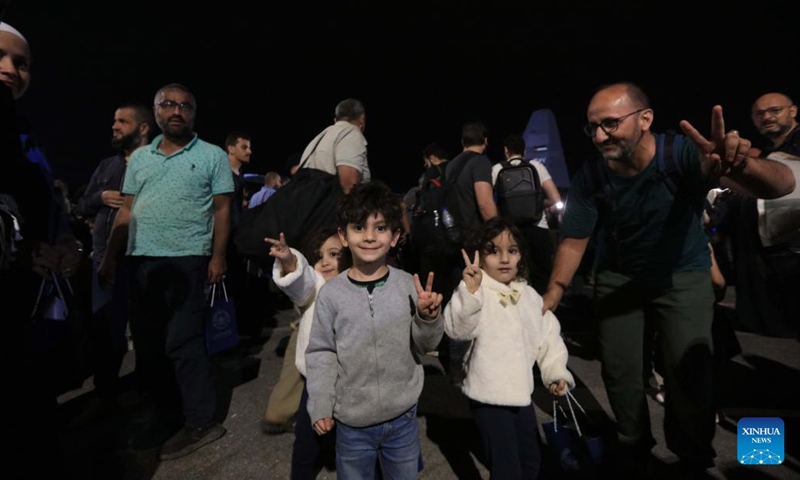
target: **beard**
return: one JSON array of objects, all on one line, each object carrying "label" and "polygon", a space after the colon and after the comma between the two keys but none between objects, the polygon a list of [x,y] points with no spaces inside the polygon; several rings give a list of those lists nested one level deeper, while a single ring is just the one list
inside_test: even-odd
[{"label": "beard", "polygon": [[114,150],[118,152],[130,151],[134,149],[140,145],[141,135],[136,131],[128,135],[118,138],[112,137],[111,141],[111,145]]},{"label": "beard", "polygon": [[191,137],[193,132],[193,122],[187,122],[181,118],[184,122],[177,124],[170,124],[169,119],[159,126],[162,132],[167,138],[180,139]]},{"label": "beard", "polygon": [[775,122],[773,125],[764,127],[759,126],[759,133],[766,137],[773,139],[778,138],[786,133],[791,130],[792,126],[790,124],[786,124],[779,122]]},{"label": "beard", "polygon": [[[598,147],[604,159],[608,161],[623,161],[631,159],[643,135],[641,131],[637,130],[633,138],[621,140],[608,140]],[[604,150],[600,147],[612,145],[617,148],[613,150]]]}]

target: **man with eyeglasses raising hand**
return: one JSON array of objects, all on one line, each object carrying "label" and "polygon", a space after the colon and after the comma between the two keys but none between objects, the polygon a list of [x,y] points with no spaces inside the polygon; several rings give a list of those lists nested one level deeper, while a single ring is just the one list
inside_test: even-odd
[{"label": "man with eyeglasses raising hand", "polygon": [[[686,478],[713,466],[715,417],[712,387],[711,325],[714,299],[710,274],[709,240],[703,230],[702,213],[707,191],[720,185],[769,199],[783,195],[794,188],[794,178],[784,164],[750,157],[750,141],[740,138],[737,131],[726,132],[721,107],[713,108],[711,136],[707,139],[686,121],[680,123],[686,137],[675,135],[671,145],[665,136],[650,132],[654,114],[646,95],[636,84],[619,83],[599,88],[588,105],[586,133],[602,155],[575,175],[568,196],[562,226],[563,238],[558,247],[550,280],[543,298],[543,310],[555,310],[570,283],[593,235],[596,242],[595,275],[595,312],[598,320],[603,379],[618,426],[620,478],[646,477],[651,449],[654,445],[643,380],[644,360],[645,310],[663,343],[666,396],[665,432],[668,447],[681,458]],[[674,169],[662,168],[668,157]]]},{"label": "man with eyeglasses raising hand", "polygon": [[193,94],[182,84],[168,84],[155,94],[154,108],[156,122],[162,133],[149,145],[138,149],[131,155],[123,183],[124,202],[117,215],[99,275],[106,280],[113,278],[115,253],[127,240],[130,322],[136,350],[137,373],[153,393],[157,414],[147,427],[131,439],[129,446],[140,449],[160,447],[160,460],[167,460],[182,457],[223,436],[226,430],[214,420],[216,400],[205,343],[205,285],[220,282],[226,270],[226,249],[230,226],[229,207],[233,184],[226,153],[219,147],[199,139],[194,130],[197,103]]},{"label": "man with eyeglasses raising hand", "polygon": [[[791,196],[767,202],[748,197],[732,196],[729,201],[734,202],[724,223],[735,223],[736,227],[731,232],[737,300],[735,313],[736,323],[749,331],[768,336],[788,338],[800,338],[800,297],[797,293],[800,289],[800,231],[798,227],[798,191]],[[760,96],[751,106],[751,118],[755,127],[765,139],[759,156],[783,162],[795,172],[800,172],[800,127],[797,120],[797,107],[786,94],[772,92]]]}]

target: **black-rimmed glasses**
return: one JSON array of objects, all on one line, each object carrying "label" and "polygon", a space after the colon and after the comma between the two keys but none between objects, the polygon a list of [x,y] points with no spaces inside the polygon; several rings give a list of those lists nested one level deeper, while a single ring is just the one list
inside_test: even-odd
[{"label": "black-rimmed glasses", "polygon": [[165,100],[156,103],[156,105],[166,110],[172,110],[177,107],[180,111],[191,111],[194,109],[194,105],[188,102],[177,102],[170,100]]},{"label": "black-rimmed glasses", "polygon": [[594,137],[595,134],[598,128],[602,129],[606,134],[610,134],[618,129],[621,123],[627,118],[642,111],[647,110],[647,108],[643,108],[617,118],[608,118],[603,120],[599,123],[588,123],[582,128],[585,134],[590,137]]}]

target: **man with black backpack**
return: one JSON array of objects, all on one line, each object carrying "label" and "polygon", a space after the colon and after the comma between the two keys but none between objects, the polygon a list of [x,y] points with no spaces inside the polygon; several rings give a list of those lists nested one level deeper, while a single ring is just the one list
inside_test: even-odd
[{"label": "man with black backpack", "polygon": [[643,381],[645,314],[653,321],[662,346],[666,396],[664,430],[668,447],[681,459],[682,479],[703,475],[714,463],[715,407],[712,388],[711,328],[714,299],[710,274],[709,240],[703,230],[702,215],[707,191],[720,185],[763,198],[776,198],[793,190],[795,182],[790,170],[781,163],[750,157],[750,142],[740,137],[736,130],[726,132],[720,105],[712,109],[712,133],[708,140],[684,120],[680,123],[686,137],[651,133],[654,115],[644,91],[630,83],[618,83],[600,88],[590,100],[585,131],[602,155],[574,176],[568,198],[561,231],[563,238],[558,247],[549,286],[543,297],[544,309],[555,310],[576,271],[592,235],[596,236],[595,283],[595,312],[598,320],[603,379],[618,428],[620,473],[625,477],[646,477],[651,449],[654,445]]},{"label": "man with black backpack", "polygon": [[[445,197],[446,210],[441,220],[446,228],[446,235],[451,244],[451,250],[446,255],[446,268],[449,284],[443,292],[443,307],[452,295],[453,291],[459,282],[464,268],[463,257],[460,252],[467,237],[485,221],[497,216],[497,209],[494,201],[491,180],[491,160],[484,154],[488,144],[488,129],[481,121],[473,121],[465,124],[462,128],[461,140],[463,151],[447,163],[445,170],[445,186],[447,190]],[[468,342],[455,342],[451,340],[448,349],[449,359],[448,364],[449,374],[453,383],[460,383],[463,377],[462,360],[468,346]]]},{"label": "man with black backpack", "polygon": [[530,247],[529,283],[539,293],[543,293],[546,289],[552,268],[553,257],[555,248],[548,224],[547,211],[561,201],[560,194],[547,169],[542,163],[534,160],[527,161],[523,159],[525,144],[523,137],[518,134],[510,134],[504,140],[504,155],[506,160],[495,164],[492,169],[492,178],[499,215],[509,218],[517,225]]},{"label": "man with black backpack", "polygon": [[[411,217],[411,234],[415,247],[422,257],[421,275],[427,266],[435,271],[434,281],[439,285],[444,298],[443,305],[448,301],[453,290],[460,280],[464,266],[460,250],[470,231],[478,227],[485,221],[497,215],[491,183],[491,161],[484,154],[487,144],[487,129],[480,121],[464,124],[462,131],[462,143],[464,150],[452,160],[435,163],[425,173]],[[425,150],[426,163],[431,155]],[[444,275],[439,275],[440,268]]]},{"label": "man with black backpack", "polygon": [[[413,251],[418,254],[419,272],[420,278],[427,278],[429,272],[434,271],[434,291],[445,292],[449,284],[449,275],[445,268],[444,256],[439,251],[435,241],[430,237],[430,233],[428,211],[434,208],[442,209],[441,200],[437,198],[437,190],[444,188],[444,178],[445,170],[449,157],[444,149],[435,142],[426,146],[422,153],[424,165],[426,169],[421,178],[410,213],[410,240],[414,245]],[[433,222],[436,227],[437,212]]]},{"label": "man with black backpack", "polygon": [[[493,187],[491,183],[491,160],[484,154],[488,144],[488,129],[481,121],[467,122],[463,127],[461,142],[464,150],[447,164],[445,175],[448,183],[452,183],[453,198],[448,198],[448,206],[457,210],[458,214],[456,220],[466,232],[476,229],[484,222],[498,215],[493,195]],[[458,269],[463,270],[462,260],[459,253]]]},{"label": "man with black backpack", "polygon": [[[493,196],[490,159],[484,155],[488,142],[488,132],[483,122],[467,122],[462,128],[462,152],[450,161],[438,161],[446,157],[444,150],[430,147],[423,152],[424,160],[430,167],[424,176],[411,217],[411,239],[420,256],[420,276],[434,271],[434,288],[443,294],[442,309],[446,305],[461,278],[464,266],[461,249],[471,230],[477,228],[485,221],[497,215],[497,211]],[[461,361],[467,346],[462,342],[452,342],[445,335],[439,349],[441,361],[453,383],[459,383],[463,377]]]}]

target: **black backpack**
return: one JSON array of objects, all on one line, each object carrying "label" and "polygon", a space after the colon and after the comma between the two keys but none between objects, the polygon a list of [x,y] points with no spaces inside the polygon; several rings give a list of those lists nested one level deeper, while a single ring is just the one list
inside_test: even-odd
[{"label": "black backpack", "polygon": [[538,173],[534,166],[530,164],[528,160],[521,160],[519,164],[515,165],[508,160],[501,162],[502,167],[497,176],[494,187],[498,211],[500,215],[517,224],[535,224],[541,220],[544,209],[544,195]]},{"label": "black backpack", "polygon": [[[284,234],[287,244],[291,246],[300,246],[304,244],[307,235],[323,228],[337,228],[337,208],[339,200],[344,194],[341,189],[338,176],[318,169],[304,167],[310,157],[305,157],[289,183],[279,189],[264,202],[251,209],[247,209],[242,212],[233,238],[240,257],[253,262],[263,270],[271,268],[274,258],[269,255],[269,245],[264,242],[264,237],[279,238],[280,232]],[[323,136],[312,149],[316,149]]]},{"label": "black backpack", "polygon": [[[411,230],[410,235],[415,248],[419,252],[427,256],[450,255],[459,252],[463,242],[461,229],[459,224],[461,218],[457,203],[452,197],[452,193],[449,189],[449,185],[454,184],[471,157],[477,154],[468,151],[459,161],[452,172],[452,180],[446,182],[443,168],[439,168],[439,175],[427,179],[418,192],[411,216],[410,225]],[[445,223],[450,223],[450,229]]]}]

